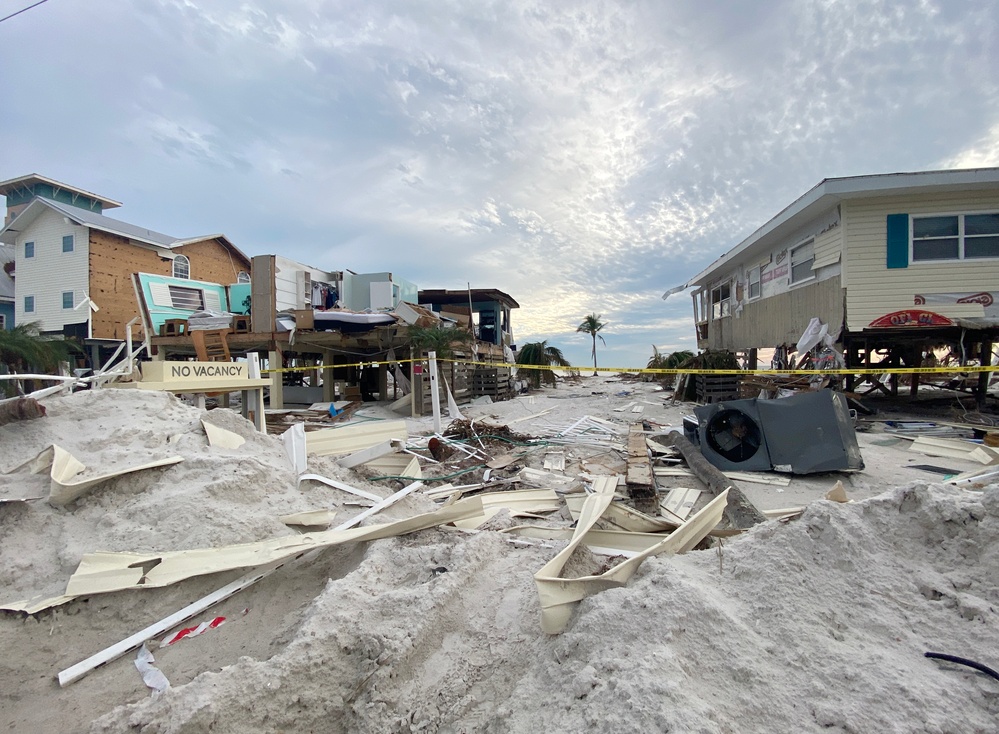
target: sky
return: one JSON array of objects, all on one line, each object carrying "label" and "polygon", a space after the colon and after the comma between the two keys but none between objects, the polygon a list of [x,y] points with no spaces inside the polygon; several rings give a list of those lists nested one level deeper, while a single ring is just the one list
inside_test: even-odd
[{"label": "sky", "polygon": [[[248,255],[276,253],[325,270],[390,271],[425,288],[499,288],[520,302],[512,323],[517,344],[547,339],[577,365],[590,364],[591,338],[574,330],[592,312],[606,324],[597,350],[600,367],[643,367],[653,352],[696,348],[690,297],[681,293],[663,302],[662,292],[691,278],[825,177],[999,165],[999,15],[994,0],[648,0],[467,0],[274,0],[52,0],[0,23],[0,180],[36,172],[124,203],[107,215],[178,237],[222,233]],[[0,18],[31,4],[34,0],[0,0]]]}]

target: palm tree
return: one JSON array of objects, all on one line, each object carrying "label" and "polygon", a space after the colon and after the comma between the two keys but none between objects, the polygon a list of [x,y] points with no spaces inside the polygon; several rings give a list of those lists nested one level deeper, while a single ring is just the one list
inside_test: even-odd
[{"label": "palm tree", "polygon": [[597,376],[596,341],[599,336],[602,343],[606,344],[602,336],[597,333],[607,325],[600,320],[601,316],[596,314],[590,313],[580,324],[575,331],[590,334],[593,341],[592,350],[592,355],[594,363],[594,372],[593,376]]},{"label": "palm tree", "polygon": [[[41,335],[38,321],[23,324],[19,324],[8,330],[0,330],[0,367],[10,372],[25,372],[33,369],[42,372],[53,372],[58,366],[60,361],[68,359],[70,353],[78,350],[75,344],[59,339],[47,338]],[[5,380],[0,385],[0,393],[10,391],[4,386]]]},{"label": "palm tree", "polygon": [[517,364],[533,366],[533,369],[518,369],[518,379],[524,371],[529,373],[528,377],[534,387],[539,388],[542,382],[549,384],[555,384],[555,376],[550,368],[554,366],[561,367],[571,367],[559,348],[548,345],[547,340],[525,344],[519,349],[516,360]]},{"label": "palm tree", "polygon": [[435,351],[437,358],[443,360],[450,359],[453,355],[456,347],[468,346],[472,340],[472,335],[462,329],[446,326],[419,327],[410,325],[408,329],[408,334],[414,353],[414,357],[423,352]]},{"label": "palm tree", "polygon": [[[660,352],[657,347],[653,344],[653,354],[647,364],[647,369],[656,370],[661,370],[678,369],[688,360],[693,358],[693,353],[689,351],[683,350],[671,353]],[[659,381],[663,383],[668,387],[672,386],[675,382],[675,375],[652,375],[649,379]]]}]

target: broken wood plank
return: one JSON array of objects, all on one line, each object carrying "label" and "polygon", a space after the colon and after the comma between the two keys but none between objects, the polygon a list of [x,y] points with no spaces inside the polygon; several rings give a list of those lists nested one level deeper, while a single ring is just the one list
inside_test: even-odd
[{"label": "broken wood plank", "polygon": [[627,443],[628,451],[626,482],[630,497],[638,503],[649,504],[655,497],[655,482],[645,436],[641,424],[631,424]]}]

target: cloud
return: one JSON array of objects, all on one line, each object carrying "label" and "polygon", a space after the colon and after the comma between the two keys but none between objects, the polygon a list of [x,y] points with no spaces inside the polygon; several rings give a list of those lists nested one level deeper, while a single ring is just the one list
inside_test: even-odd
[{"label": "cloud", "polygon": [[425,287],[497,287],[522,303],[513,320],[518,338],[547,338],[575,361],[587,362],[590,345],[573,330],[587,312],[601,313],[610,324],[607,350],[626,364],[645,364],[653,344],[693,348],[693,325],[687,298],[660,300],[662,291],[688,279],[824,177],[996,163],[999,132],[995,12],[990,1],[897,3],[889,0],[791,0],[747,6],[694,1],[549,3],[538,0],[430,2],[167,0],[138,4],[112,0],[101,23],[81,4],[65,3],[17,17],[17,34],[5,36],[5,68],[0,91],[12,103],[0,125],[0,144],[8,152],[6,177],[36,170],[126,202],[119,217],[165,232],[223,231],[249,253],[275,252],[327,269],[391,270]]}]

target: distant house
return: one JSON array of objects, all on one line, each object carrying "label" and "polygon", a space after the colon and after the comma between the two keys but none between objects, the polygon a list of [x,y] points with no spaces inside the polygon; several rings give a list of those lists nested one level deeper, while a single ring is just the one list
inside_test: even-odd
[{"label": "distant house", "polygon": [[14,280],[9,273],[13,271],[15,255],[14,248],[6,245],[0,245],[0,329],[11,329],[14,325],[14,311],[15,293]]},{"label": "distant house", "polygon": [[419,295],[419,303],[445,316],[449,316],[467,324],[470,320],[474,328],[476,337],[480,340],[497,346],[515,348],[512,330],[511,317],[511,310],[519,307],[518,302],[505,292],[495,289],[473,289],[469,290],[420,290]]},{"label": "distant house", "polygon": [[841,346],[851,367],[886,357],[889,364],[918,365],[921,351],[937,344],[949,344],[967,357],[987,358],[999,330],[999,168],[859,176],[825,179],[688,282],[663,296],[692,287],[698,347],[745,352],[754,359],[756,348],[795,345],[813,317],[818,317]]},{"label": "distant house", "polygon": [[[14,248],[15,321],[39,321],[44,332],[59,333],[96,345],[106,340],[123,340],[125,324],[139,314],[131,274],[142,272],[224,284],[249,281],[250,260],[222,234],[180,239],[105,216],[102,210],[119,206],[117,202],[35,174],[0,182],[0,195],[7,197],[8,211],[0,240]],[[188,298],[191,311],[205,306]]]}]

